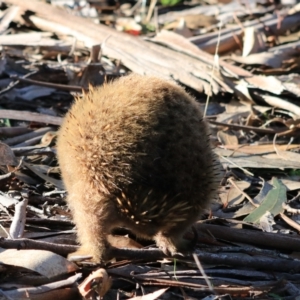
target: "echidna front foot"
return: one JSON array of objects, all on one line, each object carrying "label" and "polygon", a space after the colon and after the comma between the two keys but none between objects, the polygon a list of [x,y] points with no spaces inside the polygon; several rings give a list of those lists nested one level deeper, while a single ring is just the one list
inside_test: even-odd
[{"label": "echidna front foot", "polygon": [[177,254],[185,253],[193,250],[193,246],[190,241],[187,241],[182,238],[182,236],[177,234],[171,235],[165,232],[160,232],[155,236],[155,240],[157,245],[162,251],[166,256],[173,256]]}]

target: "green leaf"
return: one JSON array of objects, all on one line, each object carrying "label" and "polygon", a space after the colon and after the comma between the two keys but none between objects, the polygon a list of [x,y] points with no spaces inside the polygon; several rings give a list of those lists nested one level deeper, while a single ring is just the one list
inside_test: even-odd
[{"label": "green leaf", "polygon": [[162,5],[167,6],[172,6],[177,4],[183,2],[183,0],[162,0],[160,1]]},{"label": "green leaf", "polygon": [[245,222],[258,223],[261,217],[268,211],[275,217],[275,216],[284,211],[282,204],[287,201],[286,196],[286,187],[281,181],[276,178],[273,178],[272,182],[273,186],[273,189],[271,189],[259,207],[258,207],[244,219]]},{"label": "green leaf", "polygon": [[[11,127],[11,123],[9,119],[2,118],[4,119],[0,119],[0,127]],[[0,109],[2,109],[2,106],[0,106]]]}]

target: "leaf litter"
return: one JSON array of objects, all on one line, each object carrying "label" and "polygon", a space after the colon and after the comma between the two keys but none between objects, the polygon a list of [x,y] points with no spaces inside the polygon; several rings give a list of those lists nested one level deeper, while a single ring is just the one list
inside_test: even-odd
[{"label": "leaf litter", "polygon": [[[296,2],[258,1],[206,1],[194,0],[187,2],[175,0],[153,1],[47,1],[6,0],[0,4],[0,43],[1,47],[0,68],[0,256],[0,294],[3,299],[134,299],[297,299],[300,295],[299,233],[300,149],[299,133],[300,7]],[[115,259],[100,267],[83,261],[77,266],[66,259],[67,254],[77,249],[76,232],[65,199],[66,195],[57,164],[55,140],[58,127],[76,95],[88,90],[90,85],[98,85],[128,73],[128,71],[174,79],[192,93],[207,112],[206,118],[211,128],[211,140],[224,168],[224,176],[220,184],[219,198],[186,235],[185,239],[198,239],[194,255],[185,255],[174,258],[164,257],[160,251],[144,241],[137,241],[124,229],[118,230],[113,241]]]}]

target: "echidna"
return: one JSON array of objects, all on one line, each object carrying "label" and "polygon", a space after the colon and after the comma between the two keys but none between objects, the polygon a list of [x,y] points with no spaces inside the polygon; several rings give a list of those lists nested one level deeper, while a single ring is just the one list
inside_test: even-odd
[{"label": "echidna", "polygon": [[94,261],[100,261],[105,257],[107,246],[106,236],[116,227],[126,227],[139,237],[155,240],[157,245],[167,254],[173,254],[183,248],[182,235],[197,219],[199,215],[215,196],[218,183],[218,164],[211,148],[208,130],[198,103],[180,87],[174,83],[160,78],[133,74],[93,89],[81,98],[77,98],[64,120],[59,132],[57,144],[58,158],[63,178],[68,194],[67,200],[72,212],[78,232],[78,237],[81,247],[76,255],[92,255]]}]

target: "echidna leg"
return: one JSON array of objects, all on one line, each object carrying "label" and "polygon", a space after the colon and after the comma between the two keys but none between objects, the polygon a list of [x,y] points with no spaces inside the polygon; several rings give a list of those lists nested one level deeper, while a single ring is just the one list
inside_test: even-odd
[{"label": "echidna leg", "polygon": [[[74,256],[92,256],[91,260],[95,262],[100,262],[105,259],[108,252],[109,245],[107,241],[107,235],[110,229],[109,222],[109,214],[106,210],[103,216],[104,209],[94,209],[92,205],[86,205],[94,203],[89,199],[86,203],[85,199],[78,199],[78,196],[82,198],[82,194],[77,193],[69,194],[69,204],[72,211],[74,223],[75,223],[77,231],[77,239],[80,244],[80,248],[75,252],[69,254],[68,258],[76,259]],[[88,195],[84,196],[88,198]]]},{"label": "echidna leg", "polygon": [[192,251],[193,249],[192,244],[191,242],[184,239],[183,238],[183,234],[185,233],[185,229],[183,232],[182,228],[186,228],[187,227],[178,226],[177,227],[167,231],[165,230],[160,232],[156,234],[154,238],[158,247],[168,256],[172,256],[180,252]]}]

